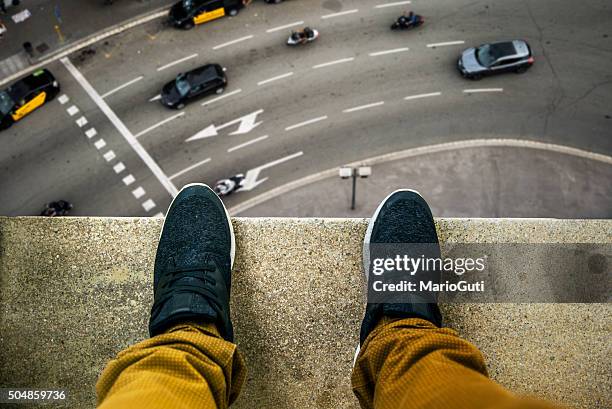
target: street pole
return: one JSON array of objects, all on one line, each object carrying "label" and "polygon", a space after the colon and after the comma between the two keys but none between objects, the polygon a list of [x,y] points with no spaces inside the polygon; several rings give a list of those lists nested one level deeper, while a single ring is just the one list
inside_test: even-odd
[{"label": "street pole", "polygon": [[351,210],[355,210],[356,204],[356,187],[357,173],[357,169],[353,169],[352,172],[352,195]]}]

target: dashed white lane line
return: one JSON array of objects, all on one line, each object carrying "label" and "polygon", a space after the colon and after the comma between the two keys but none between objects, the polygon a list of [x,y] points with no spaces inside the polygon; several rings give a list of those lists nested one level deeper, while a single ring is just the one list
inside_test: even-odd
[{"label": "dashed white lane line", "polygon": [[326,67],[338,64],[349,62],[354,60],[354,57],[348,57],[350,58],[345,58],[328,62],[315,65],[311,68],[316,69]]},{"label": "dashed white lane line", "polygon": [[447,46],[464,44],[466,42],[464,41],[461,40],[457,41],[451,41],[447,42],[435,43],[427,44],[428,49],[429,48],[433,48]]},{"label": "dashed white lane line", "polygon": [[351,108],[346,109],[341,112],[345,113],[350,113],[367,109],[375,107],[384,105],[384,101],[379,101],[377,102],[368,104]]},{"label": "dashed white lane line", "polygon": [[161,99],[161,94],[159,94],[149,99],[149,102],[153,102]]},{"label": "dashed white lane line", "polygon": [[134,135],[135,138],[138,138],[147,133],[181,116],[185,115],[185,111],[183,111],[163,120],[149,127]]},{"label": "dashed white lane line", "polygon": [[439,96],[443,93],[440,92],[432,92],[434,93],[430,93],[414,95],[404,97],[404,100],[412,100],[425,98]]},{"label": "dashed white lane line", "polygon": [[203,160],[180,171],[171,176],[170,175],[170,179],[173,179],[186,173],[206,163],[210,162],[211,158],[207,158]]},{"label": "dashed white lane line", "polygon": [[128,174],[130,175],[125,176],[122,180],[125,185],[128,186],[135,182],[135,178],[132,174]]},{"label": "dashed white lane line", "polygon": [[345,11],[324,15],[321,16],[322,19],[328,19],[337,17],[349,14],[357,13],[360,10],[356,9],[353,9]]},{"label": "dashed white lane line", "polygon": [[411,1],[400,1],[398,2],[386,3],[375,5],[374,8],[384,8],[389,7],[402,5],[406,5],[411,4]]},{"label": "dashed white lane line", "polygon": [[71,116],[72,116],[76,115],[79,111],[78,106],[77,108],[74,104],[67,109],[67,113]]},{"label": "dashed white lane line", "polygon": [[217,45],[212,48],[213,50],[217,50],[234,44],[248,40],[254,38],[254,35],[248,35],[228,42]]},{"label": "dashed white lane line", "polygon": [[190,59],[196,58],[198,56],[198,52],[188,56],[174,61],[172,62],[157,68],[157,72],[164,70],[168,68],[186,61]]},{"label": "dashed white lane line", "polygon": [[138,199],[145,195],[146,193],[146,191],[140,186],[138,187],[132,191],[133,196],[137,199]]},{"label": "dashed white lane line", "polygon": [[298,26],[304,24],[304,21],[298,21],[291,23],[276,27],[266,30],[267,33],[271,33],[273,32],[282,30],[296,26]]},{"label": "dashed white lane line", "polygon": [[58,102],[63,105],[69,101],[69,97],[66,95],[64,94],[59,97],[58,98]]},{"label": "dashed white lane line", "polygon": [[75,66],[71,62],[68,57],[60,58],[61,62],[105,115],[136,153],[143,161],[162,185],[172,197],[177,196],[178,190],[155,161],[138,141],[125,125],[91,85]]},{"label": "dashed white lane line", "polygon": [[149,212],[151,210],[156,207],[156,205],[152,199],[149,199],[142,203],[142,207],[143,207],[145,211]]},{"label": "dashed white lane line", "polygon": [[88,122],[88,120],[83,116],[82,116],[75,121],[77,125],[81,128],[87,124]]},{"label": "dashed white lane line", "polygon": [[260,137],[251,140],[239,145],[232,147],[227,150],[228,153],[245,147],[258,142],[264,140],[268,138],[268,134]]},{"label": "dashed white lane line", "polygon": [[259,86],[275,81],[289,77],[293,75],[295,73],[291,72],[289,72],[284,74],[283,74],[264,80],[258,82],[257,85]]},{"label": "dashed white lane line", "polygon": [[323,116],[315,118],[314,118],[300,123],[289,126],[285,128],[285,131],[289,131],[298,128],[308,125],[318,122],[328,119],[328,116]]},{"label": "dashed white lane line", "polygon": [[387,50],[369,53],[369,56],[374,57],[374,56],[378,56],[390,54],[404,52],[409,51],[409,48],[405,47],[406,48],[400,48]]},{"label": "dashed white lane line", "polygon": [[105,147],[106,146],[106,142],[102,139],[98,139],[94,144],[95,148],[99,150]]},{"label": "dashed white lane line", "polygon": [[106,161],[109,162],[116,158],[116,155],[113,150],[110,150],[103,155],[103,156]]},{"label": "dashed white lane line", "polygon": [[123,162],[119,162],[113,166],[113,170],[118,174],[122,172],[126,169],[125,164],[124,166]]},{"label": "dashed white lane line", "polygon": [[480,89],[465,89],[464,88],[463,93],[469,94],[474,93],[478,93],[497,92],[503,92],[504,89],[502,88],[482,88]]},{"label": "dashed white lane line", "polygon": [[90,139],[96,136],[98,133],[96,129],[92,127],[86,131],[85,130],[85,135],[86,135],[88,139]]},{"label": "dashed white lane line", "polygon": [[151,217],[158,218],[164,218],[164,214],[161,212],[158,213]]},{"label": "dashed white lane line", "polygon": [[218,97],[206,101],[201,104],[202,106],[206,106],[223,99],[234,95],[239,93],[243,91],[240,89],[238,89],[228,93],[224,93],[224,94]]},{"label": "dashed white lane line", "polygon": [[129,86],[143,79],[144,77],[145,76],[140,76],[123,84],[113,89],[102,95],[100,97],[105,98]]}]

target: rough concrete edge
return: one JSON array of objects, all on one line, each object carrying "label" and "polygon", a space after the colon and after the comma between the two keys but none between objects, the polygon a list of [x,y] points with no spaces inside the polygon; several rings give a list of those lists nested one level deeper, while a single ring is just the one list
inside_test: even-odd
[{"label": "rough concrete edge", "polygon": [[96,43],[107,38],[123,32],[130,29],[167,15],[169,8],[167,5],[156,9],[151,12],[141,15],[129,20],[119,23],[99,32],[91,34],[83,39],[67,45],[41,58],[34,64],[5,78],[0,80],[0,86],[5,84],[57,60],[67,56],[81,49]]},{"label": "rough concrete edge", "polygon": [[[612,243],[612,219],[564,219],[542,218],[436,218],[440,240],[449,243],[558,243]],[[30,226],[47,227],[51,230],[56,229],[64,223],[81,226],[92,221],[108,223],[118,222],[123,224],[140,223],[161,227],[163,219],[151,217],[75,217],[49,218],[34,216],[22,216],[16,217],[0,216],[0,245],[8,236],[3,236],[2,232],[17,232],[9,227],[26,221]],[[231,217],[238,236],[241,228],[251,229],[266,225],[276,224],[280,225],[292,224],[298,225],[311,224],[323,226],[346,223],[350,226],[360,226],[365,231],[369,218],[306,218],[268,217],[262,218],[240,217]]]},{"label": "rough concrete edge", "polygon": [[[345,166],[372,166],[378,164],[421,155],[460,149],[487,147],[507,147],[526,148],[544,150],[602,162],[612,165],[612,157],[602,154],[588,151],[568,146],[535,141],[505,138],[505,139],[495,138],[497,139],[480,139],[466,140],[430,145],[398,151],[360,160],[344,165]],[[339,167],[335,167],[295,180],[256,196],[230,208],[228,213],[235,215],[290,191],[336,175]]]}]

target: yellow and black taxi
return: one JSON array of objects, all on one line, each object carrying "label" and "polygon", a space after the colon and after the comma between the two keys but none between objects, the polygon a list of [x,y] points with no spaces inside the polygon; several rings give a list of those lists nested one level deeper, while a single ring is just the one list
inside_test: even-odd
[{"label": "yellow and black taxi", "polygon": [[181,0],[172,6],[169,13],[169,17],[171,24],[178,28],[189,29],[195,25],[204,23],[228,15],[233,16],[237,15],[240,9],[247,5],[250,0]]},{"label": "yellow and black taxi", "polygon": [[51,72],[45,69],[40,69],[16,82],[5,90],[0,91],[0,130],[9,128],[14,123],[20,120],[47,102],[55,98],[60,90],[59,84]]}]

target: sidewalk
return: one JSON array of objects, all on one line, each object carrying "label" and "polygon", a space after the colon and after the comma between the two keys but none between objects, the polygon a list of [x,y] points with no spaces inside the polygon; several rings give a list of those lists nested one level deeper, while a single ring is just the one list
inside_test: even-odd
[{"label": "sidewalk", "polygon": [[511,147],[475,147],[420,154],[402,159],[382,162],[372,166],[372,174],[368,179],[357,179],[356,210],[351,210],[352,181],[340,179],[336,170],[315,182],[303,185],[250,206],[257,197],[239,203],[240,193],[228,198],[229,211],[233,216],[253,217],[370,217],[382,199],[396,189],[407,188],[419,191],[429,203],[435,217],[495,217],[598,218],[607,219],[612,217],[608,198],[612,196],[612,158],[605,156],[597,160],[546,150]]},{"label": "sidewalk", "polygon": [[[7,26],[7,31],[0,43],[0,80],[16,72],[30,64],[27,56],[23,50],[23,42],[30,42],[34,49],[33,63],[56,51],[82,40],[91,35],[107,28],[170,5],[175,2],[171,0],[117,0],[111,5],[105,5],[103,0],[94,0],[77,2],[70,0],[23,0],[19,6],[8,8],[6,15],[0,15],[0,20]],[[27,9],[32,15],[21,23],[16,23],[10,17]]]}]

